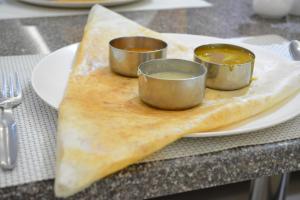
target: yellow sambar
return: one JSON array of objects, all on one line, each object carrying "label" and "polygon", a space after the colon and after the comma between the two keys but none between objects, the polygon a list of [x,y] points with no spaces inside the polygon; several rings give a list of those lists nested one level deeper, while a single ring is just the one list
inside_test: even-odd
[{"label": "yellow sambar", "polygon": [[249,62],[253,60],[253,55],[248,51],[244,50],[241,48],[236,48],[235,46],[227,45],[205,45],[207,46],[202,46],[202,48],[198,48],[195,50],[195,54],[202,60],[206,62],[214,63],[218,64],[233,65],[241,64]]}]

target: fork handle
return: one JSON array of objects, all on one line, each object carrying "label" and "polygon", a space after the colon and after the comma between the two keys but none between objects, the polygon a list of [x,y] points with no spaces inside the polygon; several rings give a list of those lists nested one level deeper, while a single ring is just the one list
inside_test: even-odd
[{"label": "fork handle", "polygon": [[1,116],[0,125],[0,165],[2,169],[6,170],[10,170],[14,168],[16,164],[17,156],[17,132],[16,123],[14,119],[12,114],[11,109],[4,109],[2,112]]}]

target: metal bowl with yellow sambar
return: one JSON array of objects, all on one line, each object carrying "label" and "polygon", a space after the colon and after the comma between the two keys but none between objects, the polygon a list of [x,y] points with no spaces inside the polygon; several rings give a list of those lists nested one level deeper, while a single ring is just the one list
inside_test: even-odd
[{"label": "metal bowl with yellow sambar", "polygon": [[194,49],[194,60],[204,65],[207,69],[207,74],[206,87],[219,90],[234,90],[243,88],[247,86],[251,83],[254,67],[255,55],[249,50],[245,48],[239,46],[228,44],[206,44],[198,47]]}]

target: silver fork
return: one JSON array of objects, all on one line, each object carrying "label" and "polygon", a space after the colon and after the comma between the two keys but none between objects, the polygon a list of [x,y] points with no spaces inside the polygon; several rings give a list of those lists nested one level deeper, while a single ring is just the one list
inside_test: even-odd
[{"label": "silver fork", "polygon": [[2,78],[0,104],[1,111],[0,124],[0,164],[1,168],[6,170],[10,170],[14,168],[16,163],[17,155],[18,148],[17,147],[18,140],[17,139],[17,132],[16,123],[13,117],[12,113],[12,109],[21,103],[22,99],[22,93],[19,78],[16,72],[13,77],[12,74],[9,78],[5,77],[2,71]]}]

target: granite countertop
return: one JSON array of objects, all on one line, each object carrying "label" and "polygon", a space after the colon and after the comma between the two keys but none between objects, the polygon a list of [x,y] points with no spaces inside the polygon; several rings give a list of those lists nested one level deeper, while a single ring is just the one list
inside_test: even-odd
[{"label": "granite countertop", "polygon": [[[244,147],[208,154],[161,161],[133,165],[121,171],[94,184],[86,190],[69,199],[140,199],[160,196],[241,181],[252,179],[265,175],[273,175],[289,171],[300,170],[300,139],[296,139],[277,143]],[[289,39],[300,39],[300,17],[290,16],[276,20],[264,19],[253,14],[251,0],[209,0],[213,5],[212,7],[156,11],[149,11],[122,13],[127,17],[145,26],[160,32],[168,32],[185,33],[214,36],[227,38],[231,37],[260,35],[267,34],[276,34]],[[0,20],[0,38],[1,42],[0,49],[0,56],[48,53],[64,46],[77,42],[81,39],[82,33],[87,17],[83,15],[79,16],[56,17]],[[0,189],[0,199],[7,199],[14,198],[19,199],[54,199],[53,180],[47,180],[33,183]],[[32,28],[36,29],[40,33],[42,41],[33,40],[29,33]]]}]

